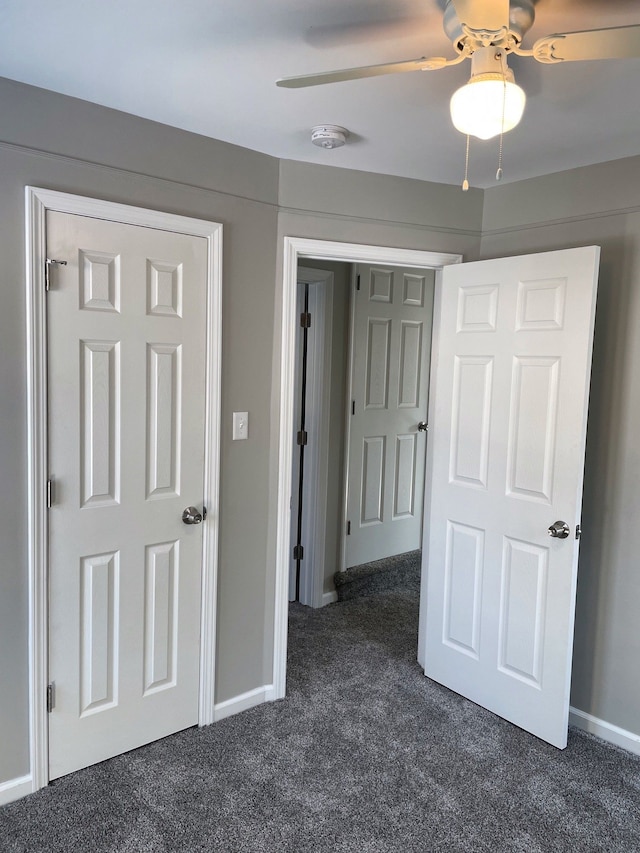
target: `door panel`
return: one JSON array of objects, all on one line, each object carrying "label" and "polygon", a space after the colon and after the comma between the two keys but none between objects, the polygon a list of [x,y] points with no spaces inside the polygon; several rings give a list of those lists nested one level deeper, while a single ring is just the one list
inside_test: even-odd
[{"label": "door panel", "polygon": [[116,415],[120,405],[121,387],[120,342],[89,341],[80,340],[81,421],[80,426],[80,457],[82,485],[81,507],[118,505],[120,494],[120,452],[121,442],[120,423]]},{"label": "door panel", "polygon": [[145,547],[144,656],[144,694],[172,687],[176,685],[178,625],[178,595],[180,566],[179,557],[179,542],[157,544]]},{"label": "door panel", "polygon": [[480,612],[481,595],[480,582],[483,570],[484,538],[484,531],[459,523],[447,521],[447,558],[444,581],[445,589],[443,641],[458,650],[477,658],[479,650]]},{"label": "door panel", "polygon": [[191,504],[201,507],[203,494],[207,241],[203,238],[50,211],[47,215],[48,256],[67,260],[67,267],[57,267],[48,302],[49,350],[49,457],[55,497],[50,513],[50,680],[55,683],[55,707],[50,716],[50,779],[197,723],[198,709],[202,544],[202,525],[185,526],[182,521],[182,509]]},{"label": "door panel", "polygon": [[[420,656],[427,675],[557,746],[566,746],[578,545],[575,533],[580,517],[588,398],[599,249],[593,247],[445,267],[437,300],[439,340],[434,378],[430,458],[431,482],[430,506],[426,515],[425,587],[421,615]],[[566,539],[550,538],[547,528],[560,518],[568,523],[570,534]]]},{"label": "door panel", "polygon": [[421,547],[422,505],[426,436],[417,431],[418,421],[426,420],[434,275],[432,271],[359,265],[360,289],[355,292],[352,379],[353,407],[350,427],[347,514],[350,532],[346,540],[346,568]]},{"label": "door panel", "polygon": [[80,612],[79,616],[81,665],[80,674],[80,716],[115,706],[117,699],[118,667],[117,641],[118,631],[120,572],[119,552],[85,556],[80,559]]},{"label": "door panel", "polygon": [[415,513],[415,478],[417,442],[417,434],[396,435],[396,452],[393,515],[394,519],[412,517]]}]

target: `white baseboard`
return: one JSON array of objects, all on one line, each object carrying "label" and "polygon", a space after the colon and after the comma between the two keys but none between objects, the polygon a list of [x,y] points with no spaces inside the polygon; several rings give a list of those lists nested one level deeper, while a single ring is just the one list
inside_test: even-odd
[{"label": "white baseboard", "polygon": [[595,735],[606,741],[623,748],[635,754],[640,755],[640,734],[633,733],[578,709],[570,707],[569,716],[569,723],[580,729]]},{"label": "white baseboard", "polygon": [[323,607],[332,603],[336,602],[338,599],[337,591],[333,590],[332,591],[324,593],[322,597],[322,605]]},{"label": "white baseboard", "polygon": [[218,721],[254,707],[265,702],[276,700],[274,685],[264,685],[220,703],[217,703],[214,707],[214,722]]},{"label": "white baseboard", "polygon": [[30,774],[22,777],[17,778],[1,783],[0,784],[0,806],[4,805],[19,799],[33,792],[32,778]]}]

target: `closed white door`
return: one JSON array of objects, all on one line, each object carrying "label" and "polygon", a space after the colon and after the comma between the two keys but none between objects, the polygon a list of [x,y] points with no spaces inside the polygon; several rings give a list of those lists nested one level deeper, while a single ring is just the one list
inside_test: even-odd
[{"label": "closed white door", "polygon": [[191,504],[201,511],[203,494],[207,241],[203,238],[50,211],[47,215],[47,255],[68,262],[52,269],[48,306],[49,358],[49,455],[53,489],[50,514],[50,587],[49,672],[56,700],[49,718],[50,778],[57,777],[198,723],[202,540],[202,524],[183,524],[182,511]]},{"label": "closed white door", "polygon": [[591,247],[445,267],[435,302],[439,340],[432,380],[433,412],[430,434],[429,469],[431,473],[430,506],[426,513],[420,657],[427,675],[559,748],[566,746],[577,568],[586,427],[599,248]]},{"label": "closed white door", "polygon": [[358,265],[359,287],[355,290],[352,371],[352,415],[350,421],[347,507],[346,568],[421,548],[426,432],[418,429],[418,424],[427,420],[434,277],[433,271],[380,266]]}]

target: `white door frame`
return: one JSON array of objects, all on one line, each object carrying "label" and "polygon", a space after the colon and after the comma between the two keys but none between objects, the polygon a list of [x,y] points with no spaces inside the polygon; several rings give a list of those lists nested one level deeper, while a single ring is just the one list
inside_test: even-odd
[{"label": "white door frame", "polygon": [[[332,311],[333,301],[333,273],[327,270],[299,267],[296,282],[315,286],[311,295],[310,308],[312,319],[307,369],[307,398],[306,402],[307,424],[306,432],[314,438],[306,448],[305,457],[305,474],[303,482],[303,527],[305,531],[305,557],[301,564],[300,585],[300,603],[317,608],[323,606],[323,568],[327,507],[331,358]],[[296,452],[297,445],[293,437],[292,452]],[[296,364],[296,384],[300,381]],[[296,331],[299,336],[302,329],[297,324]],[[295,437],[296,427],[295,423],[291,436]]]},{"label": "white door frame", "polygon": [[214,721],[215,630],[218,551],[221,349],[222,224],[28,186],[25,193],[26,237],[27,398],[29,629],[29,716],[31,783],[33,792],[48,784],[48,717],[46,709],[46,695],[48,676],[48,527],[46,490],[48,474],[47,345],[45,275],[46,245],[46,212],[50,210],[203,237],[208,243],[207,278],[207,309],[204,503],[208,511],[203,540],[198,724],[205,725]]},{"label": "white door frame", "polygon": [[350,282],[348,329],[348,347],[347,352],[348,374],[346,384],[346,395],[344,405],[344,446],[343,469],[343,512],[340,551],[340,560],[339,571],[346,571],[347,528],[348,516],[350,449],[351,433],[351,402],[353,398],[353,372],[355,352],[355,332],[356,310],[355,304],[357,283],[357,275],[356,265],[352,264]]},{"label": "white door frame", "polygon": [[297,268],[300,257],[338,261],[393,264],[399,266],[441,269],[444,265],[462,262],[463,255],[291,237],[284,237],[281,347],[280,364],[280,404],[279,457],[277,501],[276,561],[273,666],[274,698],[284,698],[286,690],[286,668],[289,564],[291,470],[292,466],[291,437],[293,430]]}]

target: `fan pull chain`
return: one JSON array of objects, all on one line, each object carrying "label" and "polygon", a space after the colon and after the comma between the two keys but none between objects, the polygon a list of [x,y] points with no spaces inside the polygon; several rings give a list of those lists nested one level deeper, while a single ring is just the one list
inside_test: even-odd
[{"label": "fan pull chain", "polygon": [[467,135],[466,140],[465,170],[465,174],[464,179],[462,185],[462,189],[465,193],[469,188],[468,174],[469,166],[470,136]]},{"label": "fan pull chain", "polygon": [[505,70],[505,63],[506,61],[503,54],[501,63],[503,79],[503,91],[502,110],[501,127],[499,139],[499,149],[498,166],[496,174],[496,180],[501,182],[503,175],[503,170],[502,166],[503,154],[504,124],[505,118],[506,100],[507,84]]},{"label": "fan pull chain", "polygon": [[496,174],[496,180],[501,182],[503,175],[502,161],[503,155],[503,134],[501,131],[500,136],[499,147],[499,151],[498,166]]}]

